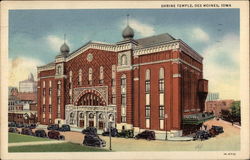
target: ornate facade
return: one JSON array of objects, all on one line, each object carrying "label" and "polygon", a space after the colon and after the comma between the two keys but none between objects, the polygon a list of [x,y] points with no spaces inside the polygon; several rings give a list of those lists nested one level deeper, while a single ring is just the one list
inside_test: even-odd
[{"label": "ornate facade", "polygon": [[68,45],[64,43],[60,49],[60,53],[53,62],[46,65],[38,67],[38,121],[42,124],[65,123],[75,127],[85,128],[89,126],[97,127],[98,130],[105,130],[108,126],[109,122],[119,130],[126,129],[133,129],[135,133],[148,129],[156,131],[157,137],[162,140],[166,135],[166,131],[181,134],[182,127],[182,116],[200,113],[204,111],[204,105],[207,93],[207,87],[208,81],[203,79],[203,72],[202,57],[190,47],[181,40],[174,38],[168,34],[164,34],[140,39],[134,39],[134,33],[132,28],[127,26],[124,30],[122,35],[124,39],[114,44],[90,41],[75,51],[70,53]]}]

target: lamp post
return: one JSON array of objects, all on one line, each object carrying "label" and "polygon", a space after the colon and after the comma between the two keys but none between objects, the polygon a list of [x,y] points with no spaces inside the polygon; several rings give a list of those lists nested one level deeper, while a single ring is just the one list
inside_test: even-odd
[{"label": "lamp post", "polygon": [[109,147],[110,152],[112,150],[111,141],[111,121],[109,119],[109,143],[110,141]]}]

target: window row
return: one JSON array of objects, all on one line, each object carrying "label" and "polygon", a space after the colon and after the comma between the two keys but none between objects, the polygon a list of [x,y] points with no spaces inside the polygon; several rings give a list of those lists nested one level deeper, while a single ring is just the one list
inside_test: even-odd
[{"label": "window row", "polygon": [[[159,88],[159,92],[164,92],[164,68],[160,68],[159,73],[159,79],[158,84]],[[150,70],[148,69],[146,70],[145,79],[145,92],[148,93],[150,92]]]}]

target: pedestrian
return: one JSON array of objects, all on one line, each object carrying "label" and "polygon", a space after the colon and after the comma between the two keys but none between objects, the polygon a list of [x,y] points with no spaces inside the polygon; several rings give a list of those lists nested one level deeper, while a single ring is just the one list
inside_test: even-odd
[{"label": "pedestrian", "polygon": [[205,130],[207,130],[207,125],[204,125]]}]

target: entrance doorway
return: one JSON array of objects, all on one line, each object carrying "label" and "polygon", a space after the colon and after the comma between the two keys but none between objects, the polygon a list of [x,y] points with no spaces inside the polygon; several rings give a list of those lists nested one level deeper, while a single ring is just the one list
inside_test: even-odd
[{"label": "entrance doorway", "polygon": [[94,127],[94,121],[91,121],[90,119],[89,123],[89,127]]},{"label": "entrance doorway", "polygon": [[84,126],[84,120],[80,120],[80,127],[83,128]]}]

